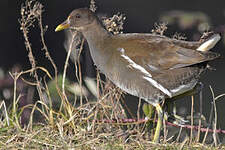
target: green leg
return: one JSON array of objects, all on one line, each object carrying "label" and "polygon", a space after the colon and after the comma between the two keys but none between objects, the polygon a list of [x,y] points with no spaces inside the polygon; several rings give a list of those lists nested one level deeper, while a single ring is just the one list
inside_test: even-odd
[{"label": "green leg", "polygon": [[158,103],[156,106],[156,109],[158,116],[157,124],[156,129],[154,136],[153,142],[158,143],[159,143],[160,139],[160,133],[162,126],[163,119],[167,119],[163,117],[163,112],[161,107]]},{"label": "green leg", "polygon": [[169,116],[169,117],[168,121],[173,123],[175,124],[182,125],[187,123],[188,121],[186,120],[182,117],[177,115],[176,110],[176,105],[175,101],[171,100],[173,101],[168,101],[170,100],[166,101],[166,105],[165,105],[167,108],[167,112]]}]

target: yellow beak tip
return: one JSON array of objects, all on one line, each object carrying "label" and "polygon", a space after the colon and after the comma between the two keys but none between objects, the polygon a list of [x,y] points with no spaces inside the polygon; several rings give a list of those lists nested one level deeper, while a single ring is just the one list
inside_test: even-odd
[{"label": "yellow beak tip", "polygon": [[69,24],[67,23],[63,23],[59,25],[58,25],[55,30],[55,32],[56,32],[69,28]]},{"label": "yellow beak tip", "polygon": [[55,28],[55,32],[57,32],[63,30],[63,27],[60,25],[59,25]]}]

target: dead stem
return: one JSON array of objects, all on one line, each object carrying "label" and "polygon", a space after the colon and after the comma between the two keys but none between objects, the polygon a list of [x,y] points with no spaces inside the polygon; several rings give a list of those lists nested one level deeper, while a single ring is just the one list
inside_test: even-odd
[{"label": "dead stem", "polygon": [[38,67],[34,68],[29,69],[31,70],[24,71],[17,73],[18,72],[13,73],[9,72],[9,73],[13,79],[14,81],[13,99],[13,101],[12,114],[15,120],[15,122],[18,128],[19,127],[20,129],[19,118],[18,120],[17,109],[17,105],[20,98],[20,94],[17,98],[17,81],[21,75],[34,72],[35,70],[40,69],[45,72],[47,72],[47,73],[45,74],[50,75],[45,69],[41,67]]},{"label": "dead stem", "polygon": [[214,114],[213,129],[213,138],[215,146],[219,145],[218,144],[216,131],[215,133],[216,130],[217,124],[217,111],[215,99],[215,95],[213,90],[211,86],[210,85],[210,90],[212,94],[213,99],[212,99],[214,110]]},{"label": "dead stem", "polygon": [[[193,127],[193,120],[194,122],[193,118],[194,119],[193,117],[194,105],[194,97],[192,94],[191,99],[191,126]],[[193,128],[192,128],[191,127],[190,138],[190,145],[192,142],[193,132]]]},{"label": "dead stem", "polygon": [[202,118],[202,100],[203,98],[202,93],[202,89],[199,94],[199,99],[200,105],[199,103],[200,107],[199,109],[200,113],[200,118],[199,122],[198,131],[197,135],[196,142],[199,142],[200,138],[200,133]]},{"label": "dead stem", "polygon": [[6,120],[8,127],[10,125],[8,112],[7,111],[6,105],[4,99],[0,104],[0,110],[3,106],[4,111],[3,109],[4,116],[5,115]]},{"label": "dead stem", "polygon": [[[64,98],[68,101],[67,98],[65,91],[65,82],[67,69],[69,61],[70,56],[72,51],[72,41],[69,46],[69,48],[65,62],[63,73],[62,86],[62,93]],[[77,32],[76,32],[72,34],[72,39],[74,39],[74,38],[77,34]]]},{"label": "dead stem", "polygon": [[[79,51],[78,57],[77,61],[78,60],[79,75],[79,79],[78,80],[80,86],[81,88],[82,86],[82,72],[81,68],[80,59],[81,53],[83,49],[84,41],[85,41],[83,37],[82,39]],[[83,92],[82,88],[81,89],[80,104],[82,107],[83,103]],[[85,97],[87,101],[88,101],[86,97]]]},{"label": "dead stem", "polygon": [[19,21],[21,27],[20,28],[22,31],[24,37],[26,49],[28,52],[28,54],[29,60],[34,72],[32,72],[33,75],[36,80],[37,84],[38,85],[36,85],[39,96],[42,101],[44,101],[43,93],[41,89],[41,83],[38,77],[38,75],[35,68],[36,68],[36,63],[35,58],[32,51],[31,42],[30,44],[28,33],[29,35],[29,28],[34,26],[34,22],[37,20],[40,20],[41,14],[43,12],[42,8],[43,8],[42,4],[36,1],[32,1],[27,1],[26,2],[25,6],[22,6],[21,9],[21,18]]},{"label": "dead stem", "polygon": [[[141,104],[141,98],[137,99],[140,101],[138,103],[137,116],[138,121],[140,118]],[[140,126],[138,126],[138,129],[140,129]]]},{"label": "dead stem", "polygon": [[45,52],[45,55],[48,59],[52,65],[54,69],[55,75],[55,83],[58,94],[62,97],[61,91],[58,85],[58,70],[56,65],[54,61],[51,57],[48,50],[47,46],[45,42],[44,33],[45,33],[47,29],[47,25],[45,28],[45,30],[42,23],[42,18],[43,6],[41,5],[42,6],[41,8],[42,10],[38,17],[38,21],[40,30],[41,31],[40,33],[41,41],[43,46],[42,50],[46,51]]},{"label": "dead stem", "polygon": [[213,104],[211,101],[211,106],[209,120],[209,126],[208,126],[205,134],[203,139],[202,143],[205,144],[206,139],[208,135],[209,129],[212,122],[213,116]]},{"label": "dead stem", "polygon": [[176,142],[179,142],[180,137],[183,129],[183,127],[180,127],[178,135],[176,139]]}]

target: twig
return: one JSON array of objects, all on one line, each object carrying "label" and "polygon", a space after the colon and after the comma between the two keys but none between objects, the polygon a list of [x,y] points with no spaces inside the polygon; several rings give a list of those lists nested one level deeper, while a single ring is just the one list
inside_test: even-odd
[{"label": "twig", "polygon": [[216,132],[217,120],[217,110],[215,100],[215,96],[213,90],[211,86],[209,86],[213,97],[213,102],[214,110],[214,114],[213,129],[213,137],[215,145],[216,146],[218,145],[217,136],[216,138],[216,134],[215,130]]},{"label": "twig", "polygon": [[179,150],[182,150],[184,146],[188,140],[188,138],[184,138],[186,139],[182,142],[180,147]]},{"label": "twig", "polygon": [[42,14],[43,10],[42,8],[44,7],[41,7],[42,10],[38,18],[39,26],[41,32],[40,33],[41,41],[43,46],[42,50],[46,51],[45,52],[45,55],[51,63],[54,69],[55,79],[55,83],[57,91],[61,98],[62,98],[61,93],[61,91],[58,85],[58,70],[56,65],[54,61],[51,57],[48,50],[47,46],[45,42],[44,33],[47,31],[45,31],[47,28],[48,27],[44,28],[46,29],[44,30],[42,22]]},{"label": "twig", "polygon": [[43,10],[42,9],[43,7],[41,3],[34,1],[30,0],[32,1],[26,1],[25,6],[22,6],[21,9],[21,19],[19,20],[20,26],[20,28],[22,31],[25,41],[26,50],[28,51],[28,55],[30,63],[33,69],[34,69],[32,73],[35,79],[36,79],[37,85],[36,85],[39,96],[42,101],[44,101],[43,94],[41,88],[41,84],[39,80],[38,75],[35,68],[36,68],[36,63],[35,58],[33,54],[31,44],[29,40],[29,35],[28,37],[29,29],[30,27],[34,27],[34,24],[33,24],[35,21],[40,19],[41,14]]},{"label": "twig", "polygon": [[178,142],[180,138],[183,127],[180,127],[180,129],[177,137],[176,140]]},{"label": "twig", "polygon": [[17,98],[16,99],[17,92],[17,81],[20,75],[21,74],[16,72],[14,73],[13,74],[9,72],[9,73],[13,79],[14,80],[14,84],[13,97],[13,102],[12,115],[15,120],[15,122],[18,128],[19,127],[20,128],[19,120],[18,119],[16,110],[18,109],[16,109],[17,103],[16,104]]},{"label": "twig", "polygon": [[[211,101],[211,106],[209,120],[209,125],[211,125],[213,116],[213,104]],[[206,140],[208,134],[209,128],[209,127],[208,125],[207,130],[204,136],[202,143],[204,144]]]},{"label": "twig", "polygon": [[[67,97],[65,91],[65,82],[67,69],[69,60],[72,50],[72,43],[71,41],[69,48],[65,62],[63,73],[62,86],[62,93],[64,98],[67,99]],[[72,39],[74,39],[74,38],[77,34],[77,32],[76,32],[72,34]]]},{"label": "twig", "polygon": [[163,127],[164,131],[163,129],[164,135],[164,143],[166,143],[167,133],[168,135],[168,130],[166,130],[167,128],[166,124],[166,120],[164,118],[163,121]]},{"label": "twig", "polygon": [[101,79],[100,78],[100,74],[98,70],[97,71],[97,76],[96,74],[97,84],[97,88],[96,86],[97,90],[97,100],[101,99],[100,98],[100,83],[101,85],[100,81]]},{"label": "twig", "polygon": [[225,96],[225,94],[222,94],[220,95],[216,97],[215,96],[215,101],[219,99],[220,98]]},{"label": "twig", "polygon": [[[78,81],[81,89],[80,104],[82,107],[83,103],[83,98],[82,83],[82,74],[80,60],[80,56],[83,49],[84,41],[85,41],[83,37],[82,39],[79,51],[78,57],[77,61],[78,60],[79,75],[79,80]],[[86,99],[87,101],[87,98]]]},{"label": "twig", "polygon": [[[141,98],[139,98],[139,100],[137,112],[137,119],[140,119],[140,112],[141,102]],[[139,126],[138,127],[139,129]]]},{"label": "twig", "polygon": [[20,126],[17,114],[17,104],[20,98],[20,97],[19,95],[17,99],[17,81],[19,77],[23,74],[30,73],[35,71],[36,72],[35,70],[39,68],[33,68],[29,70],[22,72],[24,71],[17,73],[18,72],[13,73],[9,72],[9,73],[13,79],[14,81],[13,97],[13,101],[12,114],[13,114],[12,116],[14,117],[16,125],[20,128]]},{"label": "twig", "polygon": [[[194,97],[192,94],[191,99],[191,103],[192,101],[191,106],[191,125],[193,128],[193,116],[194,102]],[[192,143],[193,131],[192,127],[191,129],[190,136],[190,145]]]},{"label": "twig", "polygon": [[202,97],[203,99],[202,93],[202,89],[199,94],[199,97],[200,101],[199,99],[200,103],[200,117],[199,124],[198,128],[199,128],[196,140],[196,142],[199,142],[200,136],[201,120],[203,119],[201,119],[202,115]]},{"label": "twig", "polygon": [[13,99],[13,102],[12,113],[15,120],[16,125],[20,128],[19,122],[17,114],[17,104],[19,100],[21,95],[20,94],[17,98],[17,81],[21,75],[29,73],[36,72],[37,69],[39,69],[45,72],[46,72],[47,75],[51,78],[50,74],[47,71],[47,70],[41,67],[35,67],[37,68],[32,68],[26,71],[22,71],[18,73],[17,72],[13,73],[9,72],[9,73],[13,79],[14,81]]},{"label": "twig", "polygon": [[42,41],[43,46],[42,50],[45,50],[45,55],[51,63],[54,68],[55,73],[55,77],[57,78],[58,70],[57,72],[57,67],[54,61],[51,57],[49,53],[48,49],[45,42],[44,33],[45,33],[42,23],[42,13],[40,13],[40,15],[38,19],[39,19],[39,25],[41,33],[40,32],[41,39],[41,43]]},{"label": "twig", "polygon": [[3,112],[5,116],[8,127],[10,125],[8,113],[6,107],[4,99],[0,104],[0,110],[3,106],[4,111]]}]

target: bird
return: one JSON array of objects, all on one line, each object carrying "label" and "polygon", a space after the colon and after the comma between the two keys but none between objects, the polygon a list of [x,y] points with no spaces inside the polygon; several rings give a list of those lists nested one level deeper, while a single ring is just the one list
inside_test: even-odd
[{"label": "bird", "polygon": [[94,64],[100,71],[102,73],[118,87],[127,93],[139,97],[155,107],[158,118],[155,133],[153,138],[153,142],[159,142],[160,138],[160,133],[162,126],[162,121],[165,119],[163,111],[160,104],[167,99],[175,97],[193,89],[199,81],[201,74],[206,71],[208,62],[219,57],[220,55],[214,52],[208,51],[213,48],[220,39],[220,34],[214,34],[203,42],[177,40],[169,37],[147,33],[123,33],[115,35],[106,30],[106,29],[95,13],[86,8],[80,8],[72,11],[64,22],[58,25],[55,30],[56,32],[66,29],[76,30],[82,34],[87,41]]}]

